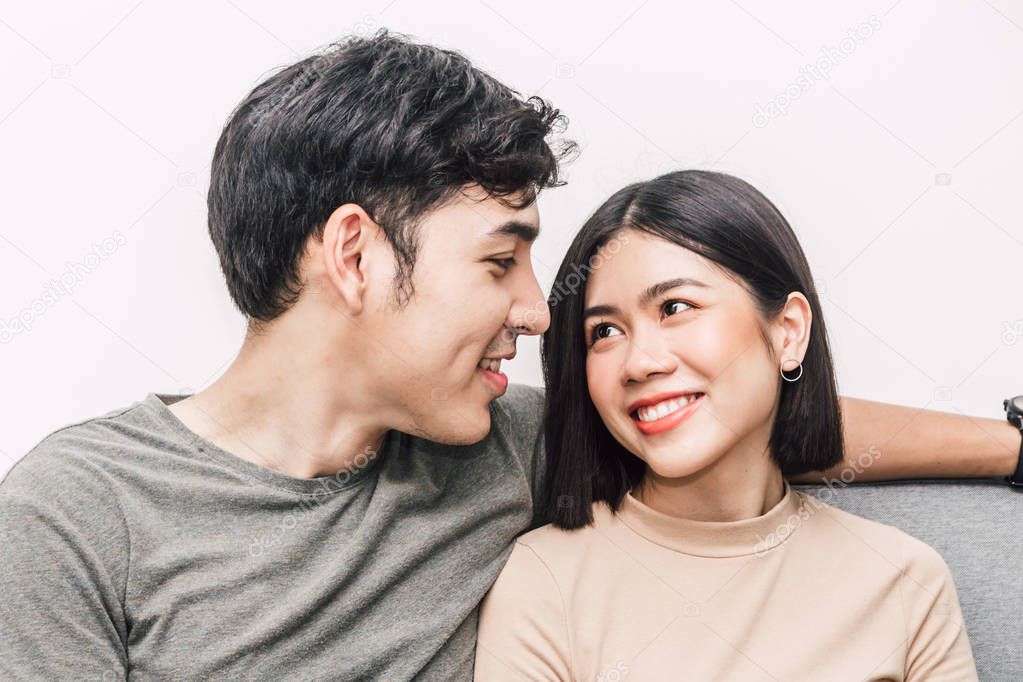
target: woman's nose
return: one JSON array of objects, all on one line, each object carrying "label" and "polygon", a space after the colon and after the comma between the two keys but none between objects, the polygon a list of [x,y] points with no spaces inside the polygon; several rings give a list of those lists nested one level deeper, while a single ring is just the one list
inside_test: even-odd
[{"label": "woman's nose", "polygon": [[642,339],[632,340],[623,367],[624,379],[628,382],[644,382],[657,375],[674,373],[679,364],[677,356],[654,336],[647,336]]}]

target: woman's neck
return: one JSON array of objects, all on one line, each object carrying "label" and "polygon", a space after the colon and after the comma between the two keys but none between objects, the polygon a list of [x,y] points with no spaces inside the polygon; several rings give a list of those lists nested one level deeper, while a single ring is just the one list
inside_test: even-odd
[{"label": "woman's neck", "polygon": [[659,476],[648,467],[644,479],[630,492],[634,498],[650,508],[668,515],[698,521],[723,522],[737,521],[761,516],[778,504],[784,495],[784,481],[781,471],[771,459],[767,445],[757,446],[741,445],[734,448],[705,469],[681,478],[666,478]]}]

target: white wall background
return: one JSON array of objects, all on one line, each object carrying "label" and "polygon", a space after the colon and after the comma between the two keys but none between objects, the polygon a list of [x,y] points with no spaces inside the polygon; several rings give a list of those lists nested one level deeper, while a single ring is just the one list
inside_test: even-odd
[{"label": "white wall background", "polygon": [[[596,8],[593,3],[378,0],[357,3],[214,0],[203,2],[129,1],[122,2],[0,3],[0,373],[0,475],[47,433],[63,425],[131,403],[151,391],[192,391],[212,381],[232,358],[242,337],[243,322],[229,302],[206,231],[204,196],[212,150],[225,118],[240,98],[267,72],[345,34],[386,26],[463,52],[523,93],[547,96],[571,117],[569,133],[582,143],[582,155],[568,170],[569,185],[541,197],[543,235],[535,248],[537,273],[548,288],[571,237],[591,210],[622,184],[681,167],[715,168],[745,177],[776,202],[798,231],[820,284],[843,394],[997,418],[1002,397],[1023,393],[1023,307],[1019,292],[1023,229],[1019,207],[1023,176],[1023,4],[1009,0],[893,0],[856,2],[681,2],[629,0]],[[537,340],[524,339],[508,371],[513,381],[541,384]],[[755,111],[773,101],[786,106],[784,115],[754,118]],[[814,64],[831,70],[825,79],[807,69]]]}]

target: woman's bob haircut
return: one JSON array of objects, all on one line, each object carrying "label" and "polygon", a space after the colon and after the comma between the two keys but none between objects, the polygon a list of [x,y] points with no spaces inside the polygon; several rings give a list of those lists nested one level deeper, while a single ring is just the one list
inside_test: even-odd
[{"label": "woman's bob haircut", "polygon": [[843,454],[841,415],[834,373],[822,312],[809,266],[793,230],[775,206],[755,188],[736,177],[716,172],[689,170],[670,173],[625,187],[610,197],[586,222],[571,245],[555,279],[550,298],[551,324],[540,343],[546,386],[544,445],[547,459],[545,497],[540,502],[539,517],[565,530],[591,524],[593,501],[603,501],[615,512],[626,494],[642,480],[647,465],[620,445],[606,428],[590,398],[586,378],[587,349],[582,318],[588,275],[600,266],[598,250],[623,229],[639,231],[665,240],[709,259],[746,288],[766,322],[782,310],[790,292],[800,292],[808,299],[812,313],[810,337],[799,381],[785,382],[779,374],[780,402],[769,440],[770,456],[785,475],[824,470],[840,462]]}]

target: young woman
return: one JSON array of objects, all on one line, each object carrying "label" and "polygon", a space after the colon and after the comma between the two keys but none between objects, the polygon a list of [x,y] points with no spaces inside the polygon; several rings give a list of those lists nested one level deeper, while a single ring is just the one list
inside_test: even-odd
[{"label": "young woman", "polygon": [[596,211],[570,246],[551,295],[552,323],[542,342],[548,401],[545,430],[549,498],[542,502],[552,523],[522,536],[481,608],[475,668],[479,680],[867,680],[976,680],[977,675],[951,574],[937,551],[897,529],[844,512],[791,488],[783,476],[825,469],[842,461],[841,418],[828,342],[810,269],[790,225],[764,196],[740,179],[717,173],[686,170],[625,187]]}]

